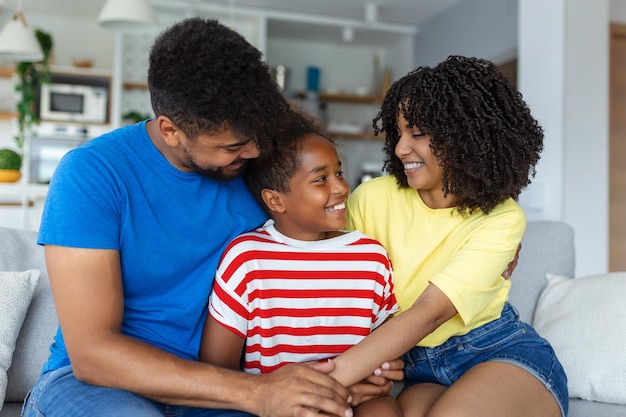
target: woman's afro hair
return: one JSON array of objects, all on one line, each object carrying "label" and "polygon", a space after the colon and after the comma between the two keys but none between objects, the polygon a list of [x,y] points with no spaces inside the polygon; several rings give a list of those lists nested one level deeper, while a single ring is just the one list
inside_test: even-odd
[{"label": "woman's afro hair", "polygon": [[373,121],[375,132],[385,132],[385,170],[394,176],[401,187],[409,187],[401,160],[395,155],[395,148],[399,140],[398,117],[400,110],[410,126],[415,127],[431,137],[431,149],[443,167],[443,191],[445,195],[452,194],[456,199],[456,207],[461,215],[470,214],[480,209],[487,214],[496,206],[508,198],[517,199],[522,189],[528,185],[535,174],[535,166],[543,149],[543,131],[531,114],[521,95],[505,78],[493,63],[481,59],[458,56],[452,56],[435,67],[419,67],[394,83],[386,94],[381,110]]}]

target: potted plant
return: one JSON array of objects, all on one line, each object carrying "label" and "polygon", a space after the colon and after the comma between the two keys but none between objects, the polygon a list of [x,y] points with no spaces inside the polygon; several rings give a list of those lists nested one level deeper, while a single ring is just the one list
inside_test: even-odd
[{"label": "potted plant", "polygon": [[22,155],[15,151],[11,149],[0,149],[0,182],[14,182],[18,181],[21,177],[21,173],[20,169],[22,164]]},{"label": "potted plant", "polygon": [[23,150],[26,135],[30,132],[37,121],[34,105],[35,97],[40,83],[50,83],[50,74],[49,61],[51,56],[53,45],[53,41],[51,35],[37,28],[35,32],[36,37],[41,47],[44,57],[41,62],[19,62],[16,66],[16,72],[19,79],[14,89],[21,94],[21,100],[17,103],[18,121],[18,131],[15,137],[16,142],[19,149]]},{"label": "potted plant", "polygon": [[16,67],[17,82],[14,90],[20,93],[21,98],[17,105],[17,133],[14,137],[18,150],[8,149],[0,149],[0,182],[14,182],[19,180],[21,176],[20,171],[24,154],[25,138],[32,130],[37,121],[34,105],[35,97],[40,83],[48,83],[50,79],[50,73],[49,62],[53,46],[52,35],[37,28],[35,34],[43,53],[44,59],[40,62],[17,62]]}]

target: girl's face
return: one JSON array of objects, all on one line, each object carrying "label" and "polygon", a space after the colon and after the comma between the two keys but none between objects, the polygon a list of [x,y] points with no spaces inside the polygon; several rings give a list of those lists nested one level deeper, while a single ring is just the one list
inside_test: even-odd
[{"label": "girl's face", "polygon": [[342,230],[346,224],[346,201],[349,194],[349,186],[343,176],[342,167],[335,146],[325,138],[317,135],[309,135],[304,139],[300,153],[300,166],[289,182],[289,193],[279,193],[284,211],[279,217],[275,217],[277,230],[289,237],[301,240],[319,240],[325,238],[327,232]]},{"label": "girl's face", "polygon": [[400,137],[395,149],[395,155],[400,159],[404,166],[404,172],[407,177],[409,186],[417,190],[425,204],[431,208],[445,208],[454,206],[451,195],[444,199],[443,186],[443,168],[439,161],[434,155],[430,147],[431,140],[430,136],[422,133],[417,126],[410,127],[401,111],[398,117],[398,126]]}]

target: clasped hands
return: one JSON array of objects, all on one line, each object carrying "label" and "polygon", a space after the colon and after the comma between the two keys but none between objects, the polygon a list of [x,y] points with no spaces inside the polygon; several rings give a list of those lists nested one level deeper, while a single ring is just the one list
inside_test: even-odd
[{"label": "clasped hands", "polygon": [[386,362],[374,371],[373,375],[369,377],[364,381],[360,382],[348,387],[351,395],[350,405],[354,407],[368,400],[386,395],[390,392],[394,381],[402,381],[404,374],[403,370],[404,364],[400,358],[395,360]]}]

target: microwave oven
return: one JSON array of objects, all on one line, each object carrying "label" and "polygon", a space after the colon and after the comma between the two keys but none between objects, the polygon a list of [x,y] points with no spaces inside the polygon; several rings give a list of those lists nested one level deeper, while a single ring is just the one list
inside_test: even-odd
[{"label": "microwave oven", "polygon": [[53,82],[49,84],[42,84],[40,89],[39,114],[40,119],[52,121],[88,123],[108,123],[108,89],[103,86],[57,83]]}]

